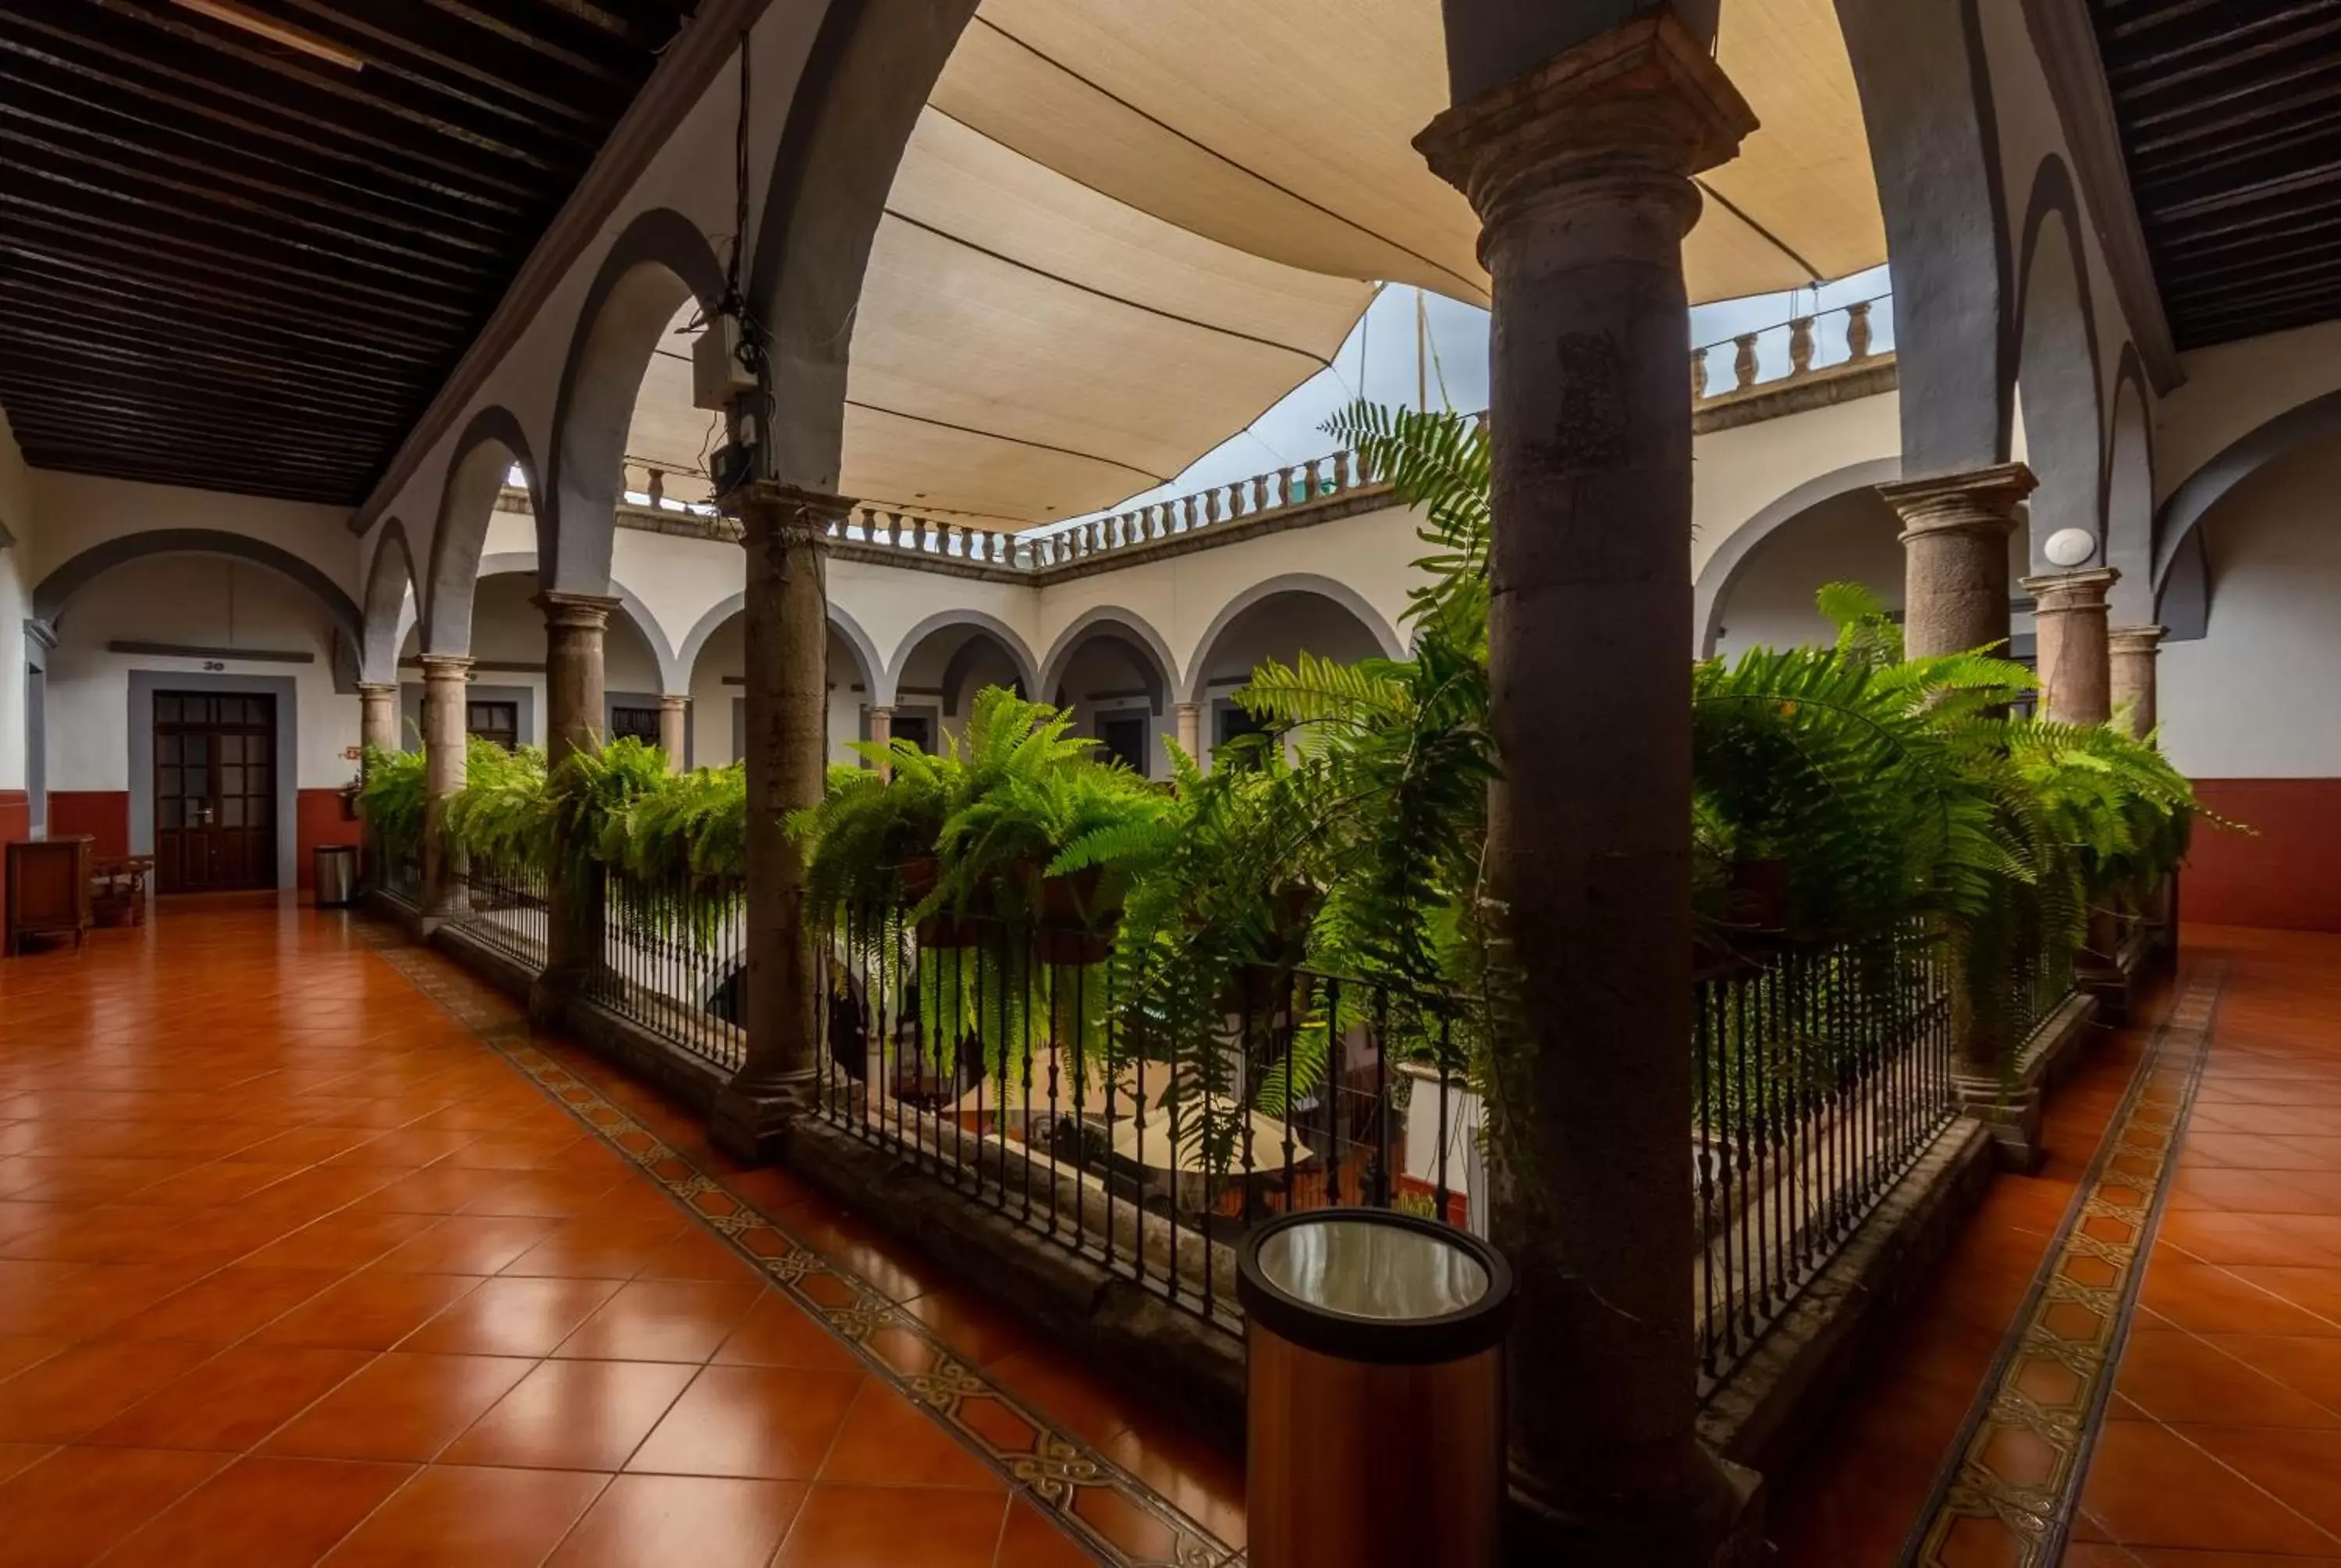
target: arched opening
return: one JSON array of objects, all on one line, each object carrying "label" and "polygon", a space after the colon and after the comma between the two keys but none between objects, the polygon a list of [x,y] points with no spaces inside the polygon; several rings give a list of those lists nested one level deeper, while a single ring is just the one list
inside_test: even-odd
[{"label": "arched opening", "polygon": [[2027,458],[2040,482],[2030,502],[2030,541],[2023,575],[2071,569],[2052,565],[2045,553],[2046,541],[2061,531],[2080,531],[2096,541],[2096,551],[2085,564],[2103,563],[2106,510],[2101,487],[2104,449],[2097,348],[2071,181],[2062,161],[2052,156],[2039,169],[2025,233],[2024,292],[2021,297],[2017,392]]},{"label": "arched opening", "polygon": [[1353,595],[1340,596],[1320,588],[1270,583],[1232,602],[1206,632],[1189,668],[1188,700],[1200,704],[1199,740],[1206,763],[1222,742],[1258,728],[1250,715],[1233,701],[1231,694],[1247,681],[1257,665],[1272,659],[1290,667],[1302,651],[1343,663],[1403,652],[1390,626]]},{"label": "arched opening", "polygon": [[[694,729],[693,765],[724,767],[745,758],[745,619],[735,602],[712,610],[684,645]],[[856,762],[850,743],[867,739],[874,679],[857,628],[850,628],[832,609],[825,655],[829,700],[827,731],[828,759],[833,764]]]},{"label": "arched opening", "polygon": [[355,672],[362,626],[356,604],[317,568],[259,540],[187,529],[124,536],[65,561],[34,590],[33,610],[56,635],[45,659],[41,748],[46,826],[51,834],[91,834],[98,855],[154,855],[159,892],[303,886],[310,846],[350,840],[339,793],[355,770],[344,753],[358,740],[356,706],[341,694]]},{"label": "arched opening", "polygon": [[428,590],[419,627],[422,650],[436,654],[463,655],[471,651],[473,599],[489,528],[500,493],[516,470],[523,481],[535,516],[543,517],[543,492],[536,465],[517,419],[502,407],[482,409],[458,440],[444,484],[431,541]]},{"label": "arched opening", "polygon": [[419,616],[417,573],[403,524],[394,517],[386,521],[378,536],[364,589],[363,640],[360,654],[360,679],[370,683],[390,683],[396,680],[396,662],[400,648]]},{"label": "arched opening", "polygon": [[2153,623],[2153,581],[2154,463],[2151,423],[2147,410],[2140,372],[2134,361],[2126,365],[2117,388],[2106,482],[2107,491],[2105,561],[2121,573],[2110,594],[2110,620],[2113,626],[2139,626]]},{"label": "arched opening", "polygon": [[546,510],[538,515],[538,550],[549,586],[596,593],[610,574],[615,506],[630,486],[629,462],[642,463],[645,488],[652,470],[678,476],[675,500],[705,500],[704,460],[717,418],[692,407],[689,327],[722,295],[723,273],[704,236],[682,214],[662,207],[639,214],[613,243],[585,299],[563,370],[556,405]]},{"label": "arched opening", "polygon": [[[533,557],[489,557],[471,597],[470,655],[473,660],[466,695],[465,732],[509,747],[545,744],[547,638],[543,612],[535,603],[541,581]],[[633,736],[656,745],[661,695],[667,690],[662,635],[625,597],[606,625],[603,644],[604,693],[603,734]],[[399,654],[401,729],[411,747],[419,743],[423,690],[418,658],[427,649],[419,626],[407,633]]]},{"label": "arched opening", "polygon": [[1010,629],[975,612],[945,612],[919,624],[906,638],[893,662],[887,690],[893,714],[892,735],[931,749],[961,734],[976,694],[988,686],[1001,686],[1031,698],[1041,687],[1029,650]]},{"label": "arched opening", "polygon": [[1158,631],[1127,610],[1103,606],[1085,613],[1061,635],[1042,668],[1041,685],[1048,700],[1072,712],[1076,732],[1095,739],[1101,751],[1149,777],[1169,778],[1170,766],[1161,740],[1176,731],[1168,704],[1176,669]]}]

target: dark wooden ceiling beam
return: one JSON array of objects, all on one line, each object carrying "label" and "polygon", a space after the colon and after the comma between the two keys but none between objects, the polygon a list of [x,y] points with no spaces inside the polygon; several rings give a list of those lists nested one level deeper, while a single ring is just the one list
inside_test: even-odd
[{"label": "dark wooden ceiling beam", "polygon": [[203,230],[253,253],[293,253],[315,270],[360,265],[395,277],[450,289],[478,289],[497,276],[499,257],[468,247],[428,244],[368,223],[324,222],[258,201],[236,189],[194,184],[181,173],[147,168],[119,152],[78,148],[0,118],[0,155],[27,175],[74,191],[85,191],[107,204],[148,204],[180,226]]},{"label": "dark wooden ceiling beam", "polygon": [[[475,187],[523,206],[530,204],[531,186],[525,171],[489,165],[477,157],[466,162],[443,153],[436,145],[416,146],[385,139],[369,127],[344,124],[257,94],[228,91],[198,75],[0,11],[0,48],[25,54],[45,65],[74,71],[107,93],[164,99],[188,112],[214,118],[258,135],[289,139],[317,154],[383,172],[423,188],[463,193]],[[35,43],[10,32],[19,26],[34,29]]]},{"label": "dark wooden ceiling beam", "polygon": [[365,68],[351,72],[163,0],[0,0],[0,398],[28,460],[40,466],[351,507],[364,496],[491,312],[702,0],[414,0],[353,5],[343,0],[239,0],[361,56]]},{"label": "dark wooden ceiling beam", "polygon": [[[98,252],[133,245],[169,253],[178,264],[197,267],[228,280],[241,280],[247,289],[282,289],[316,300],[376,311],[393,316],[406,313],[434,316],[452,323],[466,317],[465,302],[367,285],[283,264],[180,235],[166,225],[107,216],[59,203],[37,200],[0,188],[0,207],[13,209],[13,220],[62,235]],[[157,216],[149,210],[136,214],[137,221]]]}]

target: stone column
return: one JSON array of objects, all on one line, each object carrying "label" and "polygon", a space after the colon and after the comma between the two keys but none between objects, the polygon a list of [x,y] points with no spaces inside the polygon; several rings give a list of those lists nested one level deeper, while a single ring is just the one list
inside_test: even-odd
[{"label": "stone column", "polygon": [[2087,726],[2106,724],[2113,714],[2107,620],[2107,594],[2121,574],[2117,570],[2105,568],[2062,572],[2024,579],[2022,585],[2036,600],[2037,668],[2040,680],[2040,716],[2053,722]]},{"label": "stone column", "polygon": [[1202,704],[1196,702],[1180,702],[1175,705],[1176,737],[1178,745],[1190,759],[1200,765],[1202,761],[1201,742],[1201,720]]},{"label": "stone column", "polygon": [[660,700],[659,744],[667,759],[669,770],[675,773],[685,771],[688,766],[688,716],[691,700],[686,694],[662,694]]},{"label": "stone column", "polygon": [[872,765],[882,779],[891,779],[891,761],[886,759],[885,749],[891,744],[891,729],[893,709],[886,706],[872,706],[868,709],[869,740],[872,747],[878,749],[879,758]]},{"label": "stone column", "polygon": [[[2103,567],[2026,578],[2022,585],[2036,600],[2037,668],[2040,682],[2039,714],[2045,721],[2079,726],[2107,724],[2112,715],[2112,683],[2107,626],[2107,594],[2121,574],[2116,570]],[[2115,904],[2101,904],[2090,909],[2084,951],[2077,956],[2076,982],[2097,996],[2108,1021],[2121,1022],[2127,1015],[2128,988],[2117,960],[2124,928]]]},{"label": "stone column", "polygon": [[1744,1526],[1743,1492],[1694,1436],[1689,724],[1685,650],[1691,646],[1691,405],[1682,384],[1689,318],[1680,246],[1701,205],[1692,174],[1729,159],[1755,119],[1707,50],[1669,9],[1621,25],[1447,111],[1416,140],[1434,170],[1464,191],[1483,223],[1480,253],[1493,279],[1491,717],[1504,778],[1490,792],[1490,981],[1498,993],[1493,1094],[1506,1108],[1491,1154],[1494,1236],[1517,1269],[1520,1316],[1509,1361],[1515,1560],[1681,1568],[1713,1562],[1718,1543]]},{"label": "stone column", "polygon": [[1904,642],[1910,657],[1967,651],[2007,641],[2010,634],[2008,541],[2018,523],[2017,508],[2034,490],[2037,480],[2024,464],[2013,463],[1975,471],[1880,485],[1878,491],[1903,521],[1906,574]]},{"label": "stone column", "polygon": [[[1906,561],[1905,650],[1913,658],[2003,646],[2010,637],[2008,541],[2018,526],[2018,508],[2037,484],[2027,466],[2013,463],[1982,470],[1881,485],[1878,491],[1902,520]],[[1964,1111],[1988,1125],[2002,1161],[2021,1169],[2036,1166],[2040,1157],[2041,1093],[2014,1077],[2000,978],[2007,968],[2010,945],[2020,934],[1981,928],[1968,937],[1964,970],[1953,987],[1953,1089]]]},{"label": "stone column", "polygon": [[[572,756],[601,748],[605,723],[604,638],[608,619],[620,601],[609,596],[546,590],[533,600],[546,620],[547,763],[555,776]],[[548,879],[547,958],[544,969],[532,990],[531,1009],[542,1021],[557,1022],[567,1000],[576,993],[603,953],[604,890],[598,865],[591,863],[583,847],[558,841]]]},{"label": "stone column", "polygon": [[782,827],[790,813],[820,801],[825,782],[828,628],[825,592],[825,534],[852,507],[846,499],[763,480],[748,486],[737,501],[745,552],[745,716],[747,902],[744,961],[745,1061],[715,1105],[711,1134],[717,1146],[738,1159],[762,1163],[779,1157],[792,1120],[811,1110],[817,1089],[815,1014],[819,994],[811,932],[802,901],[804,868],[798,846]]},{"label": "stone column", "polygon": [[363,749],[387,754],[400,749],[399,719],[400,687],[394,683],[360,683],[357,689],[361,701],[361,738]]},{"label": "stone column", "polygon": [[2127,731],[2142,740],[2153,735],[2158,723],[2156,677],[2159,645],[2167,631],[2163,626],[2149,626],[2111,629],[2107,634],[2113,712],[2123,719]]},{"label": "stone column", "polygon": [[[2108,633],[2113,719],[2138,739],[2152,739],[2157,726],[2157,672],[2159,646],[2167,630],[2158,625],[2112,629]],[[2177,875],[2174,872],[2140,898],[2140,911],[2166,964],[2176,963]]]},{"label": "stone column", "polygon": [[443,918],[458,888],[456,883],[463,869],[459,857],[443,839],[445,804],[464,787],[467,739],[464,701],[473,661],[468,656],[423,654],[420,660],[423,674],[422,727],[425,755],[426,809],[421,853],[423,908],[426,916]]}]

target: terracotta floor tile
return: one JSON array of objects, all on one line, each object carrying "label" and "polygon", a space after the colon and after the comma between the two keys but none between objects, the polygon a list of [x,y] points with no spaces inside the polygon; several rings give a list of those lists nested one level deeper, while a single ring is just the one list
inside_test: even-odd
[{"label": "terracotta floor tile", "polygon": [[530,1371],[533,1363],[521,1358],[392,1353],[379,1356],[270,1439],[264,1446],[269,1453],[325,1458],[424,1461],[437,1454],[500,1400]]},{"label": "terracotta floor tile", "polygon": [[2206,1339],[2177,1330],[2138,1326],[2129,1336],[2116,1382],[2116,1391],[2147,1417],[2174,1424],[2207,1424],[2341,1429],[2341,1407],[2328,1407],[2289,1384],[2281,1366],[2265,1367],[2234,1355],[2226,1347],[2232,1336]]},{"label": "terracotta floor tile", "polygon": [[370,1363],[373,1352],[279,1345],[244,1345],[223,1351],[85,1435],[81,1441],[146,1448],[180,1448],[238,1453],[255,1444]]},{"label": "terracotta floor tile", "polygon": [[831,1484],[971,1488],[997,1492],[1004,1484],[990,1466],[920,1407],[885,1385],[865,1378],[819,1469],[819,1479]]},{"label": "terracotta floor tile", "polygon": [[287,1568],[313,1563],[370,1513],[413,1473],[408,1465],[281,1457],[245,1457],[225,1468],[127,1539],[106,1558],[106,1568]]},{"label": "terracotta floor tile", "polygon": [[358,1272],[259,1330],[254,1338],[263,1343],[310,1345],[363,1349],[387,1349],[458,1300],[481,1283],[475,1276]]},{"label": "terracotta floor tile", "polygon": [[1086,1367],[1078,1365],[1058,1356],[1025,1352],[1004,1357],[985,1370],[1001,1386],[1031,1406],[1089,1442],[1100,1443],[1126,1429],[1147,1414],[1143,1401],[1135,1394],[1116,1387]]},{"label": "terracotta floor tile", "polygon": [[548,1361],[535,1367],[444,1452],[446,1462],[469,1464],[606,1470],[622,1468],[700,1370],[691,1364],[596,1361]]},{"label": "terracotta floor tile", "polygon": [[2341,1553],[2341,1429],[2323,1429],[2197,1425],[2176,1427],[2178,1434],[2195,1443],[2296,1512],[2316,1523],[2329,1537],[2323,1548],[2328,1554]]},{"label": "terracotta floor tile", "polygon": [[84,1568],[228,1464],[229,1454],[105,1448],[65,1448],[0,1482],[0,1554],[11,1568]]},{"label": "terracotta floor tile", "polygon": [[69,1346],[0,1384],[0,1441],[70,1443],[125,1411],[209,1356],[209,1347],[173,1342],[89,1343]]},{"label": "terracotta floor tile", "polygon": [[430,1229],[435,1221],[425,1216],[334,1213],[308,1223],[240,1260],[244,1266],[271,1266],[352,1270],[363,1268],[399,1245]]},{"label": "terracotta floor tile", "polygon": [[2148,1421],[2107,1422],[2095,1448],[2080,1503],[2122,1544],[2314,1554],[2330,1553],[2337,1544],[2326,1532],[2174,1430]]},{"label": "terracotta floor tile", "polygon": [[74,1342],[64,1337],[47,1336],[0,1335],[0,1382],[52,1356]]},{"label": "terracotta floor tile", "polygon": [[563,1357],[702,1362],[712,1356],[741,1323],[763,1290],[752,1282],[632,1280],[623,1285],[553,1353]]},{"label": "terracotta floor tile", "polygon": [[723,1476],[780,1480],[809,1480],[819,1474],[864,1377],[862,1374],[796,1368],[710,1366],[702,1371],[627,1464],[628,1472]]},{"label": "terracotta floor tile", "polygon": [[2140,1306],[2177,1326],[2200,1334],[2341,1335],[2341,1323],[2326,1319],[2246,1276],[2243,1273],[2217,1265],[2195,1264],[2157,1256],[2150,1263],[2139,1297]]},{"label": "terracotta floor tile", "polygon": [[305,1302],[344,1277],[341,1270],[235,1265],[204,1277],[110,1329],[107,1337],[118,1339],[181,1339],[214,1345],[231,1345]]},{"label": "terracotta floor tile", "polygon": [[1196,1435],[1170,1425],[1166,1418],[1158,1418],[1125,1431],[1100,1444],[1101,1452],[1229,1545],[1240,1547],[1246,1540],[1245,1507],[1246,1476],[1241,1454],[1226,1453]]},{"label": "terracotta floor tile", "polygon": [[442,1568],[458,1550],[464,1568],[537,1568],[610,1482],[608,1475],[565,1471],[493,1469],[435,1465],[418,1473],[324,1558],[325,1568]]},{"label": "terracotta floor tile", "polygon": [[55,1445],[36,1444],[0,1444],[0,1484],[5,1482],[30,1465],[45,1458],[57,1450]]},{"label": "terracotta floor tile", "polygon": [[749,1311],[712,1357],[716,1364],[807,1367],[850,1370],[860,1368],[861,1361],[826,1325],[817,1322],[786,1295],[769,1289],[761,1293]]},{"label": "terracotta floor tile", "polygon": [[446,1274],[493,1275],[540,1243],[556,1223],[548,1219],[512,1216],[452,1216],[387,1251],[370,1265],[382,1270]]},{"label": "terracotta floor tile", "polygon": [[608,1486],[550,1559],[545,1568],[764,1568],[801,1509],[807,1488],[797,1483],[664,1475],[620,1475]]},{"label": "terracotta floor tile", "polygon": [[904,1304],[905,1310],[931,1328],[954,1355],[974,1366],[986,1367],[1009,1355],[1042,1347],[1043,1336],[1013,1313],[970,1291],[948,1286],[930,1291]]},{"label": "terracotta floor tile", "polygon": [[774,1568],[993,1568],[1006,1522],[1006,1499],[1003,1494],[969,1491],[821,1485],[814,1486],[774,1563]]},{"label": "terracotta floor tile", "polygon": [[510,1276],[489,1278],[399,1344],[401,1350],[539,1357],[548,1355],[619,1289],[622,1281]]}]

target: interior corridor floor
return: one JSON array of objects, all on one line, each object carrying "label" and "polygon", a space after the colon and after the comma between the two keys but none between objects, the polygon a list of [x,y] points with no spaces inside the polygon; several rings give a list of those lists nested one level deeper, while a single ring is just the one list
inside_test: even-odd
[{"label": "interior corridor floor", "polygon": [[2188,928],[2177,981],[2157,993],[2136,1025],[2101,1038],[2048,1104],[2047,1166],[2036,1176],[2001,1176],[1885,1340],[1814,1454],[1775,1488],[1770,1528],[1781,1568],[2341,1568],[2341,936]]},{"label": "interior corridor floor", "polygon": [[1219,1564],[1240,1560],[1240,1470],[788,1180],[721,1161],[687,1119],[559,1041],[532,1037],[514,1007],[438,957],[385,941],[364,921],[264,898],[172,902],[144,929],[95,932],[86,949],[0,962],[0,1567],[423,1568],[1048,1568],[1075,1563]]}]

